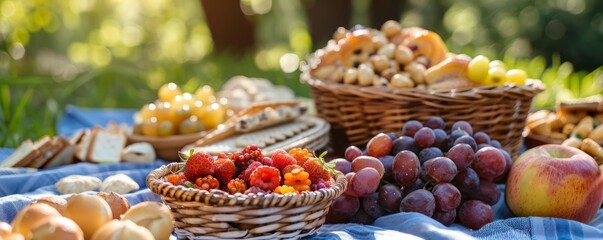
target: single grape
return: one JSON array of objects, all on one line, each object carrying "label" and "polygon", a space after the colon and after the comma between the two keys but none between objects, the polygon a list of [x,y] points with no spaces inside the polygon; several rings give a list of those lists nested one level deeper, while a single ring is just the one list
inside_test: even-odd
[{"label": "single grape", "polygon": [[364,168],[372,168],[376,170],[381,178],[384,174],[385,170],[384,166],[379,159],[369,156],[360,156],[358,157],[352,161],[352,171],[358,173],[358,171]]},{"label": "single grape", "polygon": [[489,205],[493,205],[497,203],[500,197],[501,193],[498,187],[495,183],[485,180],[481,180],[477,191],[472,194],[471,195],[472,199],[477,200],[479,200]]},{"label": "single grape", "polygon": [[363,197],[367,196],[374,192],[378,189],[381,178],[378,171],[373,168],[367,167],[368,168],[363,168],[356,172],[356,174],[352,177],[351,182],[352,190],[360,196]]},{"label": "single grape", "polygon": [[177,95],[181,95],[182,93],[181,89],[175,84],[175,83],[171,82],[161,86],[158,92],[159,99],[162,101],[167,102],[171,102]]},{"label": "single grape", "polygon": [[436,209],[432,217],[435,220],[441,223],[446,226],[448,226],[452,224],[455,221],[457,213],[456,214],[456,209],[450,210],[452,211],[444,212],[440,211]]},{"label": "single grape", "polygon": [[188,118],[183,120],[180,124],[179,127],[179,133],[181,134],[185,134],[196,133],[204,130],[204,125],[198,120],[197,116],[192,115]]},{"label": "single grape", "polygon": [[438,148],[436,147],[428,147],[430,148],[425,148],[422,150],[420,152],[418,156],[419,160],[422,166],[427,160],[429,160],[438,157],[443,157],[444,155],[442,151]]},{"label": "single grape", "polygon": [[431,146],[434,144],[436,136],[432,129],[427,127],[423,127],[416,132],[414,136],[415,141],[418,146],[422,148],[426,148]]},{"label": "single grape", "polygon": [[486,143],[484,144],[489,144],[490,140],[490,138],[488,134],[482,131],[479,131],[473,134],[473,138],[474,138],[476,143],[479,144]]},{"label": "single grape", "polygon": [[173,123],[170,121],[165,120],[158,123],[157,128],[157,132],[158,136],[170,136],[175,134],[176,130]]},{"label": "single grape", "polygon": [[524,70],[516,69],[511,69],[506,72],[505,77],[507,82],[512,83],[518,85],[525,85],[525,83],[527,79],[527,75],[525,71]]},{"label": "single grape", "polygon": [[346,174],[345,175],[345,176],[347,180],[347,187],[345,192],[343,193],[345,194],[356,197],[359,197],[360,195],[354,191],[353,187],[352,186],[352,180],[354,177],[356,173],[354,172],[350,172]]},{"label": "single grape", "polygon": [[390,138],[392,141],[398,138],[398,137],[397,133],[393,132],[389,132],[391,133],[387,133],[387,134]]},{"label": "single grape", "polygon": [[330,208],[330,211],[341,218],[349,218],[356,214],[360,208],[360,202],[358,198],[356,197],[345,194],[342,194],[334,200]]},{"label": "single grape", "polygon": [[422,123],[418,121],[414,120],[410,120],[405,123],[402,129],[402,136],[406,136],[413,137],[418,130],[423,127]]},{"label": "single grape", "polygon": [[352,163],[342,158],[338,158],[330,161],[329,163],[331,163],[335,164],[334,169],[339,171],[343,173],[344,174],[346,174],[352,171]]},{"label": "single grape", "polygon": [[504,68],[498,67],[491,67],[488,71],[488,76],[486,77],[485,84],[490,85],[498,86],[503,85],[506,80],[506,71]]},{"label": "single grape", "polygon": [[157,118],[153,117],[148,120],[147,120],[142,123],[141,131],[143,135],[148,136],[158,136],[158,125]]},{"label": "single grape", "polygon": [[215,95],[214,91],[212,87],[208,85],[205,85],[200,88],[197,89],[195,93],[195,99],[198,100],[202,101],[205,104],[210,104],[214,102],[215,102]]},{"label": "single grape", "polygon": [[391,212],[399,212],[400,203],[403,197],[403,193],[401,189],[397,186],[393,184],[386,184],[380,187],[379,194],[379,203],[386,211]]},{"label": "single grape", "polygon": [[362,155],[362,150],[355,146],[350,146],[345,150],[344,157],[345,159],[351,162],[357,157]]},{"label": "single grape", "polygon": [[458,210],[458,218],[461,223],[465,226],[471,229],[476,230],[493,221],[494,217],[492,207],[478,200],[469,200],[471,201],[464,202]]},{"label": "single grape", "polygon": [[383,133],[379,133],[370,140],[367,144],[367,153],[369,156],[376,157],[387,155],[391,152],[392,148],[392,141],[389,136]]},{"label": "single grape", "polygon": [[418,157],[412,152],[405,150],[400,152],[394,157],[394,161],[392,167],[392,173],[394,177],[395,181],[403,187],[412,185],[416,180],[419,176],[420,172],[420,163]]},{"label": "single grape", "polygon": [[424,180],[420,178],[416,178],[418,179],[411,185],[403,188],[403,195],[407,195],[410,193],[419,189],[423,189],[424,188],[426,184]]},{"label": "single grape", "polygon": [[475,152],[477,147],[476,141],[473,138],[473,137],[466,135],[467,136],[462,136],[456,139],[454,143],[454,145],[461,144],[461,143],[466,144],[468,144]]},{"label": "single grape", "polygon": [[512,166],[513,162],[508,152],[504,150],[499,149],[502,154],[504,155],[505,161],[506,163],[504,172],[499,176],[495,178],[494,177],[494,182],[497,183],[505,183],[507,179],[509,172]]},{"label": "single grape", "polygon": [[430,118],[423,124],[426,127],[428,127],[435,130],[436,129],[442,129],[442,131],[445,127],[445,122],[441,117],[435,116]]},{"label": "single grape", "polygon": [[420,148],[416,145],[414,138],[406,136],[403,136],[393,141],[393,146],[391,155],[395,155],[399,153],[400,151],[407,150],[417,154],[420,152]]},{"label": "single grape", "polygon": [[434,133],[436,137],[433,146],[438,148],[444,152],[448,151],[448,136],[446,132],[444,130],[440,129],[436,129],[435,128]]},{"label": "single grape", "polygon": [[463,130],[458,128],[454,130],[453,129],[450,135],[448,137],[448,145],[450,149],[453,145],[454,147],[454,142],[455,142],[457,138],[464,136],[468,136],[469,134]]},{"label": "single grape", "polygon": [[349,222],[352,223],[354,223],[366,225],[371,225],[374,221],[375,219],[372,217],[361,208],[355,215],[350,218],[349,217]]},{"label": "single grape", "polygon": [[463,143],[455,145],[446,153],[446,157],[447,157],[453,161],[456,166],[458,170],[462,170],[470,166],[474,159],[474,151],[473,149],[470,145]]},{"label": "single grape", "polygon": [[156,105],[152,103],[150,104],[146,104],[140,109],[139,114],[143,121],[144,120],[148,120],[152,117],[156,117],[155,116]]},{"label": "single grape", "polygon": [[363,198],[362,201],[362,209],[370,216],[374,218],[378,218],[387,214],[387,213],[383,207],[379,204],[380,197],[380,193],[378,192],[373,192],[368,196]]},{"label": "single grape", "polygon": [[480,83],[484,81],[488,74],[490,59],[482,55],[478,55],[469,62],[467,69],[467,77],[472,81]]},{"label": "single grape", "polygon": [[447,212],[456,209],[460,205],[461,199],[461,194],[459,190],[453,185],[449,183],[439,183],[433,187],[432,192],[434,196],[435,201],[436,205],[436,209],[442,211]]},{"label": "single grape", "polygon": [[467,194],[472,194],[477,191],[479,190],[480,180],[479,176],[477,174],[472,168],[469,167],[465,169],[465,170],[458,173],[454,180],[454,183],[456,186],[462,193]]},{"label": "single grape", "polygon": [[491,146],[499,149],[503,149],[502,145],[501,144],[498,140],[492,139],[490,142],[490,144]]},{"label": "single grape", "polygon": [[493,147],[486,147],[479,150],[475,153],[475,158],[471,166],[481,178],[483,178],[491,180],[501,175],[505,171],[506,165],[506,161],[504,156],[501,151]]},{"label": "single grape", "polygon": [[473,129],[470,123],[466,121],[461,120],[453,123],[452,127],[452,131],[456,130],[459,128],[466,132],[469,135],[473,135]]},{"label": "single grape", "polygon": [[394,156],[390,155],[384,155],[386,156],[379,157],[378,160],[383,164],[384,168],[384,174],[382,178],[385,179],[389,179],[393,181],[396,181],[394,180],[393,180],[392,169],[394,158]]},{"label": "single grape", "polygon": [[434,184],[446,182],[449,182],[453,180],[457,173],[457,169],[455,163],[447,157],[436,157],[438,158],[431,159],[425,162],[423,165],[427,179]]},{"label": "single grape", "polygon": [[476,148],[476,152],[477,151],[485,147],[493,147],[489,144],[483,143],[482,144],[478,144]]},{"label": "single grape", "polygon": [[410,193],[403,198],[400,205],[400,212],[417,212],[425,215],[431,218],[435,210],[435,201],[434,197],[432,193],[428,191],[423,189],[419,189]]}]

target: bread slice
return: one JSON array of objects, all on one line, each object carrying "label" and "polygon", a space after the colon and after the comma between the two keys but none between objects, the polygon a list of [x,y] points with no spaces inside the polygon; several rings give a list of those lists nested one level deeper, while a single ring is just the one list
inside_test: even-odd
[{"label": "bread slice", "polygon": [[43,167],[43,168],[47,168],[64,165],[71,164],[73,161],[74,156],[76,148],[74,144],[71,144],[71,142],[61,135],[60,137],[57,137],[57,141],[61,142],[63,144],[63,148],[58,151]]},{"label": "bread slice", "polygon": [[62,148],[62,143],[59,145],[47,135],[39,139],[34,142],[34,147],[38,152],[37,157],[27,165],[27,167],[34,168],[39,168],[43,166],[56,152]]},{"label": "bread slice", "polygon": [[86,134],[88,130],[78,130],[69,140],[69,141],[72,145],[76,145],[79,144],[82,139]]},{"label": "bread slice", "polygon": [[87,161],[87,158],[90,147],[92,140],[95,136],[100,130],[99,128],[93,128],[92,130],[88,132],[82,137],[80,142],[79,143],[76,148],[76,152],[75,153],[77,158],[81,161]]},{"label": "bread slice", "polygon": [[90,147],[88,151],[87,160],[91,162],[102,163],[113,163],[121,161],[121,153],[124,148],[126,144],[126,137],[124,133],[120,130],[116,130],[114,131],[98,131],[95,135],[93,139],[91,140]]},{"label": "bread slice", "polygon": [[0,168],[17,167],[22,167],[26,166],[34,159],[38,152],[35,150],[33,142],[30,140],[25,140],[10,156],[0,163]]}]

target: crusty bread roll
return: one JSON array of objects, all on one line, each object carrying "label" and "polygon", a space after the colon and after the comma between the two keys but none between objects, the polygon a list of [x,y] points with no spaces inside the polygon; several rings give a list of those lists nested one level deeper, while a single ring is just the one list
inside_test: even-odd
[{"label": "crusty bread roll", "polygon": [[132,239],[143,240],[154,240],[153,236],[149,230],[143,227],[137,225],[131,221],[127,220],[122,221],[116,220],[112,220],[112,221],[104,225],[92,236],[91,240],[128,240]]},{"label": "crusty bread roll", "polygon": [[125,213],[130,207],[130,205],[127,199],[121,195],[114,192],[106,193],[108,192],[98,192],[97,195],[102,198],[107,202],[111,209],[113,219],[120,219],[121,215]]},{"label": "crusty bread roll", "polygon": [[0,222],[0,238],[5,238],[9,236],[12,232],[12,228],[11,225],[5,222]]},{"label": "crusty bread roll", "polygon": [[129,210],[126,213],[123,217],[124,220],[130,220],[139,225],[148,229],[152,233],[156,240],[165,240],[169,239],[174,227],[173,222],[174,220],[169,208],[165,205],[157,202],[143,202],[134,206]]},{"label": "crusty bread roll", "polygon": [[51,217],[46,219],[45,223],[42,224],[32,230],[32,240],[53,240],[57,239],[66,240],[84,240],[84,235],[82,231],[78,225],[72,220],[68,218],[64,217]]},{"label": "crusty bread roll", "polygon": [[82,230],[86,239],[88,239],[103,225],[112,220],[112,214],[111,209],[107,202],[100,197],[95,195],[75,194],[68,199],[65,212],[65,216],[73,220]]},{"label": "crusty bread roll", "polygon": [[12,223],[13,232],[22,234],[25,239],[30,239],[32,235],[31,230],[43,223],[49,217],[57,216],[61,216],[59,212],[54,208],[48,205],[44,204],[33,204],[26,207],[20,211],[14,219]]},{"label": "crusty bread roll", "polygon": [[45,204],[50,206],[54,208],[55,208],[62,216],[66,208],[67,201],[64,199],[58,196],[45,196],[47,197],[42,197],[36,200],[35,203]]}]

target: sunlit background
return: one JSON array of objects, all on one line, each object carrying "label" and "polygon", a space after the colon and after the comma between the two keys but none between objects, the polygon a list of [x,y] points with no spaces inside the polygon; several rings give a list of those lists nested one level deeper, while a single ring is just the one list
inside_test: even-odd
[{"label": "sunlit background", "polygon": [[[156,90],[165,82],[176,82],[187,92],[207,83],[217,89],[232,76],[239,75],[268,78],[277,84],[289,85],[299,96],[309,96],[309,88],[299,82],[299,66],[312,50],[324,46],[326,39],[312,39],[308,18],[310,6],[321,6],[321,0],[240,0],[236,9],[244,14],[244,18],[253,26],[253,48],[248,51],[217,49],[202,1],[166,0],[0,0],[0,146],[16,146],[25,138],[36,138],[44,134],[55,134],[55,124],[65,105],[70,104],[86,107],[121,108],[138,108],[156,97]],[[602,92],[603,79],[599,66],[603,65],[603,2],[596,0],[517,0],[513,1],[485,0],[434,1],[408,0],[399,3],[401,13],[397,19],[405,26],[421,26],[441,34],[451,51],[472,55],[483,54],[493,59],[502,59],[509,65],[526,69],[532,78],[539,78],[546,82],[549,89],[535,100],[537,108],[552,107],[556,97],[580,97]],[[342,11],[350,9],[348,28],[358,24],[370,26],[369,0],[346,1],[350,7],[342,7]],[[221,29],[235,35],[242,29]]]}]

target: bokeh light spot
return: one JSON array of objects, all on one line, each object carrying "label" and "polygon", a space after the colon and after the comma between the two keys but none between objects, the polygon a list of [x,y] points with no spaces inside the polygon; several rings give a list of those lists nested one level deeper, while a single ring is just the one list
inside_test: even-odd
[{"label": "bokeh light spot", "polygon": [[298,69],[299,65],[299,57],[296,55],[292,53],[287,53],[283,55],[282,55],[279,61],[282,71],[286,73],[290,73],[293,72]]}]

